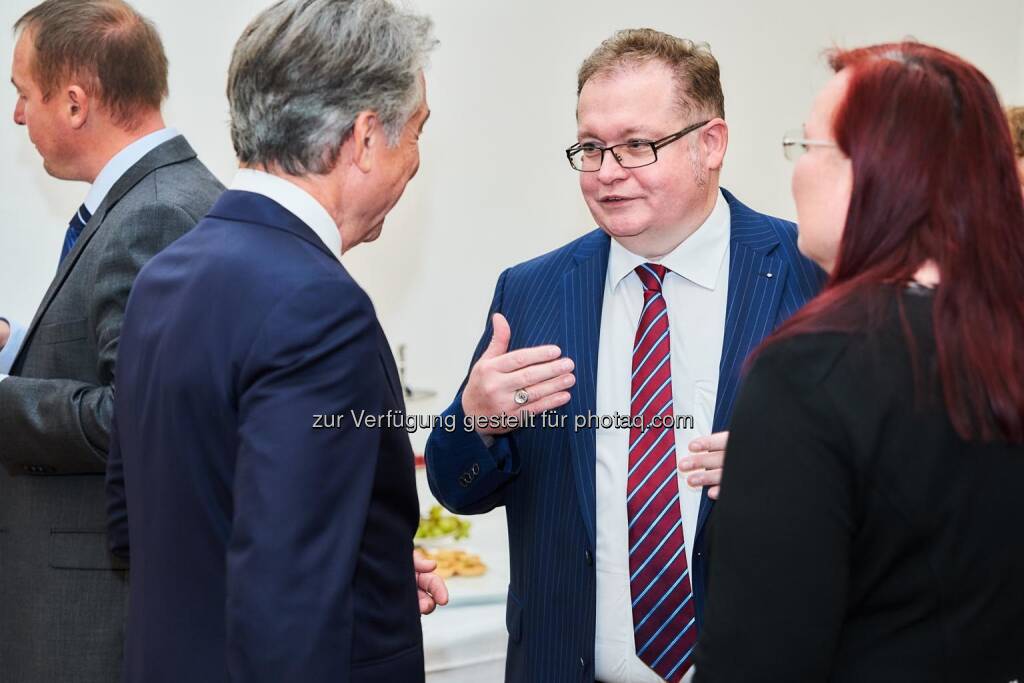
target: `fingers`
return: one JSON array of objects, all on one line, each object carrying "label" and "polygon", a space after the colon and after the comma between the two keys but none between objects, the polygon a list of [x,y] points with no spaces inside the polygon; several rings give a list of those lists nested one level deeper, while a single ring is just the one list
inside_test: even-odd
[{"label": "fingers", "polygon": [[689,447],[689,453],[679,461],[678,466],[679,470],[685,473],[690,472],[686,479],[688,485],[695,487],[708,487],[708,497],[714,500],[718,498],[725,458],[728,434],[727,430],[707,436],[700,437],[690,442]]},{"label": "fingers", "polygon": [[500,356],[507,352],[511,333],[510,327],[507,321],[501,313],[495,313],[492,317],[492,325],[493,331],[491,340],[481,357],[483,359],[488,359]]},{"label": "fingers", "polygon": [[449,599],[447,588],[443,580],[435,573],[416,573],[419,608],[421,615],[426,615],[432,613],[438,605],[444,605],[448,603]]},{"label": "fingers", "polygon": [[418,551],[414,550],[413,557],[420,613],[424,615],[430,614],[439,605],[447,605],[449,598],[447,588],[442,578],[433,572],[437,566],[437,562],[421,555]]},{"label": "fingers", "polygon": [[440,605],[446,605],[449,599],[448,591],[443,579],[436,574],[433,573],[417,574],[417,585],[419,590],[424,591],[429,594],[434,601]]},{"label": "fingers", "polygon": [[417,574],[428,573],[434,571],[437,565],[436,561],[423,557],[419,552],[414,551],[413,556],[414,564],[414,568]]},{"label": "fingers", "polygon": [[699,437],[690,442],[689,447],[690,452],[711,451],[724,451],[726,448],[729,432],[724,431],[705,436]]},{"label": "fingers", "polygon": [[527,409],[536,412],[543,412],[543,410],[538,411],[534,403],[557,393],[569,393],[566,391],[575,384],[575,377],[571,374],[563,374],[540,384],[530,386],[527,390],[531,401],[527,405]]},{"label": "fingers", "polygon": [[[720,467],[715,469],[711,469],[699,470],[688,475],[686,479],[687,484],[694,487],[719,486],[721,482],[722,472],[723,471]],[[691,471],[688,469],[684,469],[681,462],[679,468],[683,472]]]},{"label": "fingers", "polygon": [[715,470],[720,469],[724,466],[725,454],[723,450],[703,453],[693,454],[689,454],[680,459],[678,466],[680,471],[687,472],[693,470]]},{"label": "fingers", "polygon": [[561,355],[561,349],[555,345],[544,345],[540,346],[518,349],[493,358],[492,369],[500,373],[512,373],[526,367],[558,359]]},{"label": "fingers", "polygon": [[[517,372],[501,376],[499,383],[493,390],[491,405],[502,414],[515,415],[523,413],[537,414],[567,404],[570,398],[568,390],[575,385],[575,377],[571,372],[575,364],[569,359],[561,359],[546,364],[532,366]],[[528,403],[521,405],[516,403],[514,397],[518,389],[525,389],[528,396]]]},{"label": "fingers", "polygon": [[534,415],[558,408],[568,403],[571,399],[571,394],[567,391],[561,391],[550,395],[537,401],[531,401],[526,407],[530,413]]},{"label": "fingers", "polygon": [[554,361],[532,365],[505,375],[504,380],[513,391],[520,388],[525,388],[530,391],[532,399],[535,386],[552,379],[566,376],[570,377],[575,365],[570,358],[561,358]]}]

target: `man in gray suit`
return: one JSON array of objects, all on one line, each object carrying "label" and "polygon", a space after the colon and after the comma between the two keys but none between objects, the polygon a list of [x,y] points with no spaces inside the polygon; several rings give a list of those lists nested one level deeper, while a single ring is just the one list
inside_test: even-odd
[{"label": "man in gray suit", "polygon": [[0,605],[0,681],[23,683],[109,683],[120,679],[127,579],[125,569],[106,551],[104,477],[112,412],[116,354],[124,309],[137,271],[156,253],[193,227],[223,189],[182,136],[165,126],[159,109],[167,93],[167,61],[155,27],[122,0],[47,0],[19,18],[11,78],[18,92],[14,121],[26,127],[48,173],[57,178],[91,183],[90,191],[69,222],[57,273],[26,333],[9,375],[0,376]]}]

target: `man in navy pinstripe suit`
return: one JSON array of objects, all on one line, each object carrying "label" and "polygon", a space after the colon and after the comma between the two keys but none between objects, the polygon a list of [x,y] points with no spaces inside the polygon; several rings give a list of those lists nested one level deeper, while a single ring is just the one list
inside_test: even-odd
[{"label": "man in navy pinstripe suit", "polygon": [[511,567],[506,619],[509,635],[507,681],[602,681],[607,683],[688,680],[692,675],[692,654],[702,619],[709,552],[705,527],[719,483],[729,420],[744,358],[770,331],[817,293],[825,275],[797,252],[795,225],[749,209],[717,183],[729,138],[717,63],[707,47],[644,28],[618,32],[596,49],[579,70],[578,141],[566,151],[598,229],[553,252],[506,270],[499,278],[487,323],[467,379],[447,412],[458,421],[549,411],[531,427],[481,421],[475,431],[433,432],[426,447],[431,491],[455,513],[482,513],[504,504],[508,519]]}]

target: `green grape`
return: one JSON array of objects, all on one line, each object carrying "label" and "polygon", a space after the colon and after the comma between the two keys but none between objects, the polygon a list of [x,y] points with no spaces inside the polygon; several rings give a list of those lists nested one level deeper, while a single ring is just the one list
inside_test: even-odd
[{"label": "green grape", "polygon": [[431,538],[437,538],[451,535],[456,541],[468,537],[471,523],[453,515],[445,514],[441,506],[435,505],[430,508],[426,517],[422,517],[415,535],[416,539]]}]

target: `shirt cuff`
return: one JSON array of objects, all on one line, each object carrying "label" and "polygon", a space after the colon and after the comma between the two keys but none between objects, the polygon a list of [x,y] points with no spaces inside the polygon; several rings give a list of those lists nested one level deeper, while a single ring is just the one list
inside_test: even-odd
[{"label": "shirt cuff", "polygon": [[27,329],[15,321],[12,321],[5,318],[0,318],[8,323],[11,329],[10,336],[7,343],[0,352],[0,375],[6,376],[10,371],[24,341]]}]

